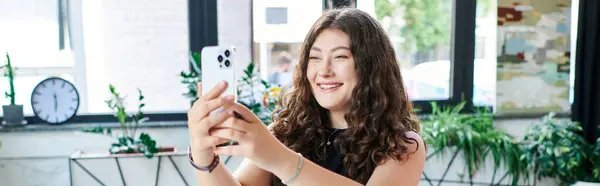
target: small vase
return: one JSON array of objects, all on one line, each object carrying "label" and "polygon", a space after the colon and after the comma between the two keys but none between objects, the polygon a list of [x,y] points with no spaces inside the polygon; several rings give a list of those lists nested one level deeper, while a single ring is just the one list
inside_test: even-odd
[{"label": "small vase", "polygon": [[18,125],[26,123],[24,122],[23,105],[4,105],[2,106],[3,110],[3,120],[4,118],[3,124],[8,125]]}]

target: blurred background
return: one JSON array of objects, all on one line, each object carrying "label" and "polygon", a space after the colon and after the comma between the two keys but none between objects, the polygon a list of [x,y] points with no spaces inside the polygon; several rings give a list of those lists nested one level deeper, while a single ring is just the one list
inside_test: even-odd
[{"label": "blurred background", "polygon": [[[352,7],[365,11],[378,20],[391,39],[407,92],[421,120],[421,134],[430,147],[421,185],[580,185],[600,182],[600,144],[596,144],[600,117],[600,91],[597,87],[600,53],[600,1],[594,0],[247,0],[0,0],[0,60],[4,74],[0,79],[0,90],[5,91],[0,128],[0,186],[71,185],[197,185],[186,155],[189,143],[186,112],[197,98],[196,82],[201,82],[201,49],[205,46],[236,46],[239,99],[268,125],[282,89],[290,85],[303,40],[311,26],[326,9]],[[230,171],[237,169],[242,157],[222,157]],[[56,112],[47,114],[53,106]]]}]

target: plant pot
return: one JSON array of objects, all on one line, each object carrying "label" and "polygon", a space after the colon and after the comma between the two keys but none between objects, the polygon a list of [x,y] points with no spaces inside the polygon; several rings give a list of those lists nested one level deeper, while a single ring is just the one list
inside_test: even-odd
[{"label": "plant pot", "polygon": [[4,105],[2,106],[3,110],[3,120],[4,118],[3,124],[10,125],[18,125],[26,123],[24,122],[23,105]]},{"label": "plant pot", "polygon": [[585,182],[579,181],[574,184],[571,186],[600,186],[600,183],[590,182]]}]

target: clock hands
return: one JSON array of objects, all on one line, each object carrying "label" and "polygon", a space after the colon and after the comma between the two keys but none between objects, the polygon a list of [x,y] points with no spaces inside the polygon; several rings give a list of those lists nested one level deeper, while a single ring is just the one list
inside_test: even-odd
[{"label": "clock hands", "polygon": [[56,114],[58,111],[58,104],[56,91],[53,96],[54,100],[54,108]]}]

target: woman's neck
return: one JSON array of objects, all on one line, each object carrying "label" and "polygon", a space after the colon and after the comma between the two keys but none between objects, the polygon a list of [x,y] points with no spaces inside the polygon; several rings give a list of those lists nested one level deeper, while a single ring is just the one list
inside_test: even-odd
[{"label": "woman's neck", "polygon": [[329,117],[331,125],[332,128],[343,129],[347,128],[348,126],[347,122],[344,117],[344,116],[346,112],[334,111],[329,111]]}]

